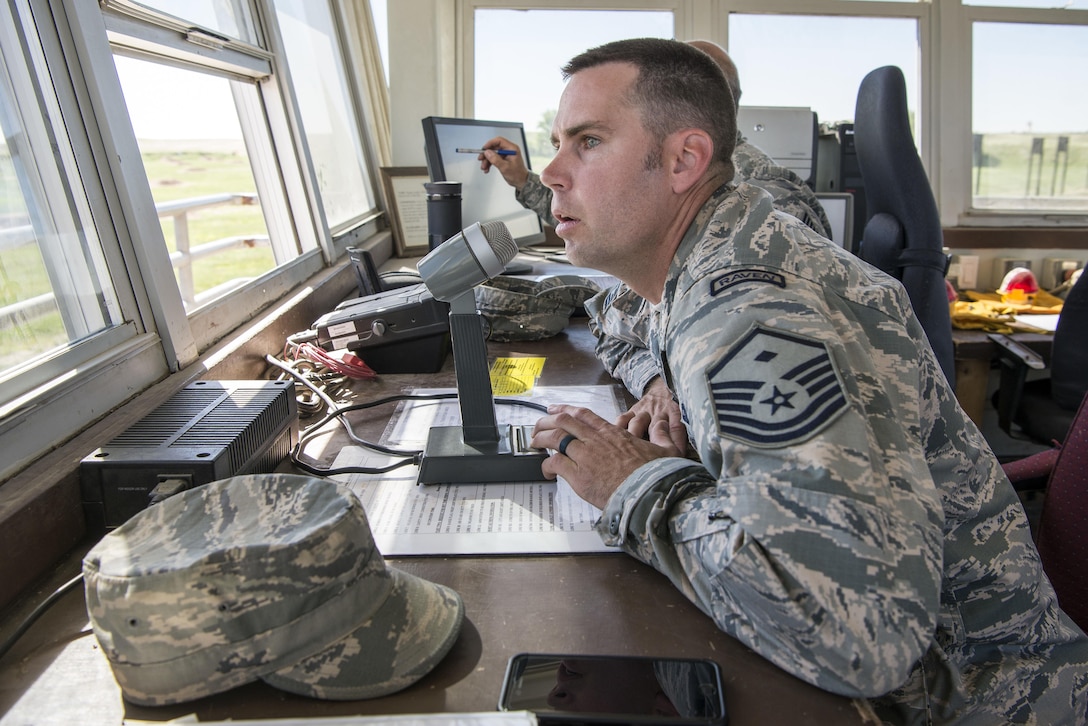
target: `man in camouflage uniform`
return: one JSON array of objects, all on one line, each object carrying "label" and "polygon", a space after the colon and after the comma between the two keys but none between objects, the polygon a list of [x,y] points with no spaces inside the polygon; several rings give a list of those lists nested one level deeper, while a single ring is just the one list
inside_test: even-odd
[{"label": "man in camouflage uniform", "polygon": [[532,445],[556,451],[543,465],[545,475],[561,477],[604,513],[598,525],[603,538],[664,573],[723,630],[795,676],[834,693],[869,699],[882,718],[896,723],[1084,723],[1088,702],[1088,639],[1062,611],[1040,565],[1020,503],[979,431],[958,406],[900,284],[774,208],[770,194],[749,184],[730,184],[735,118],[713,113],[729,100],[719,69],[682,42],[643,39],[609,44],[574,58],[552,132],[559,151],[541,177],[554,193],[552,209],[571,261],[612,273],[655,306],[647,332],[650,352],[678,401],[699,459],[685,458],[660,419],[649,424],[647,441],[578,407],[555,406],[536,425]]},{"label": "man in camouflage uniform", "polygon": [[[612,375],[621,381],[640,400],[622,420],[631,423],[631,431],[642,434],[636,414],[645,410],[649,415],[666,417],[670,420],[675,440],[681,447],[686,437],[679,414],[652,358],[641,353],[647,346],[645,332],[648,327],[652,306],[622,283],[586,304],[591,316],[590,324],[598,338],[598,356]],[[813,190],[793,171],[777,163],[758,147],[748,142],[738,128],[732,159],[735,171],[734,183],[745,181],[770,193],[774,207],[797,218],[823,236],[830,237],[831,225]],[[487,173],[493,165],[514,189],[518,201],[553,226],[557,223],[551,212],[552,191],[540,182],[540,176],[528,170],[521,153],[506,157],[494,152],[497,148],[518,151],[517,145],[504,138],[494,138],[484,144],[480,167]],[[738,70],[728,53],[718,45],[705,40],[694,40],[687,43],[709,55],[721,69],[729,86],[733,101],[730,105],[735,111],[739,104],[741,88]],[[598,311],[608,311],[609,317],[594,315]]]}]

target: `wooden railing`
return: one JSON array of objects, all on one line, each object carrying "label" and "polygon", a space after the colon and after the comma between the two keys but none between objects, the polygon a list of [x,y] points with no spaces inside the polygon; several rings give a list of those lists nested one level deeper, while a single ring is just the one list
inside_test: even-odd
[{"label": "wooden railing", "polygon": [[[212,289],[196,293],[191,266],[195,260],[219,254],[227,250],[269,244],[268,235],[232,236],[193,246],[190,239],[189,215],[198,210],[227,205],[253,205],[259,203],[255,193],[224,193],[160,203],[155,206],[160,221],[169,217],[173,226],[176,249],[169,255],[177,275],[180,291],[187,308],[191,308],[206,300],[219,296],[227,290],[244,284],[247,280],[234,280]],[[54,292],[50,291],[45,293],[0,307],[0,328],[48,314],[56,309]],[[0,230],[0,251],[36,243],[37,235],[32,225],[27,224]]]}]

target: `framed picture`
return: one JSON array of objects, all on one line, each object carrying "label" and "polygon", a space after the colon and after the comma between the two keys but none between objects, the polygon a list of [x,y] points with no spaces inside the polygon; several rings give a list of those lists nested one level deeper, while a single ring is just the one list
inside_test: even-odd
[{"label": "framed picture", "polygon": [[428,240],[428,227],[425,185],[430,180],[426,167],[381,167],[380,170],[397,257],[411,257],[424,255],[429,251]]}]

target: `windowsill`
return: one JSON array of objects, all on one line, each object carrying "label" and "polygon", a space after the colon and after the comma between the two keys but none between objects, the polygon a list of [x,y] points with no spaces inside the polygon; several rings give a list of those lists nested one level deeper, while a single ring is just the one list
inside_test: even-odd
[{"label": "windowsill", "polygon": [[[355,272],[346,256],[334,267],[323,269],[279,302],[209,349],[193,364],[152,386],[4,482],[0,489],[0,549],[5,555],[0,561],[0,609],[5,608],[68,553],[87,538],[79,484],[79,463],[87,454],[127,429],[191,382],[201,379],[220,380],[263,380],[267,368],[266,353],[280,353],[287,335],[307,329],[316,319],[356,291]],[[391,255],[389,234],[372,237],[371,249],[377,259],[383,261]]]},{"label": "windowsill", "polygon": [[967,227],[959,226],[943,228],[944,247],[972,249],[1065,249],[1088,250],[1088,227]]}]

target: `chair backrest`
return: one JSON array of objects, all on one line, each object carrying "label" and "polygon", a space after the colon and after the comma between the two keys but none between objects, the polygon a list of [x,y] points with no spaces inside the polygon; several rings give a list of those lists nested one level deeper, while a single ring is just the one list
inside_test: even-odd
[{"label": "chair backrest", "polygon": [[1088,571],[1088,396],[1084,396],[1052,471],[1045,493],[1036,542],[1044,569],[1055,589],[1060,606],[1082,629],[1088,632]]},{"label": "chair backrest", "polygon": [[1051,395],[1057,405],[1068,410],[1073,410],[1088,392],[1088,275],[1082,272],[1079,279],[1067,294],[1054,336],[1051,355]]},{"label": "chair backrest", "polygon": [[949,260],[943,249],[943,235],[935,199],[913,139],[907,110],[905,80],[899,67],[887,66],[872,71],[863,79],[858,92],[854,124],[854,147],[864,184],[867,222],[860,232],[859,257],[901,280],[949,384],[954,385],[954,359],[949,305],[944,277]]}]

